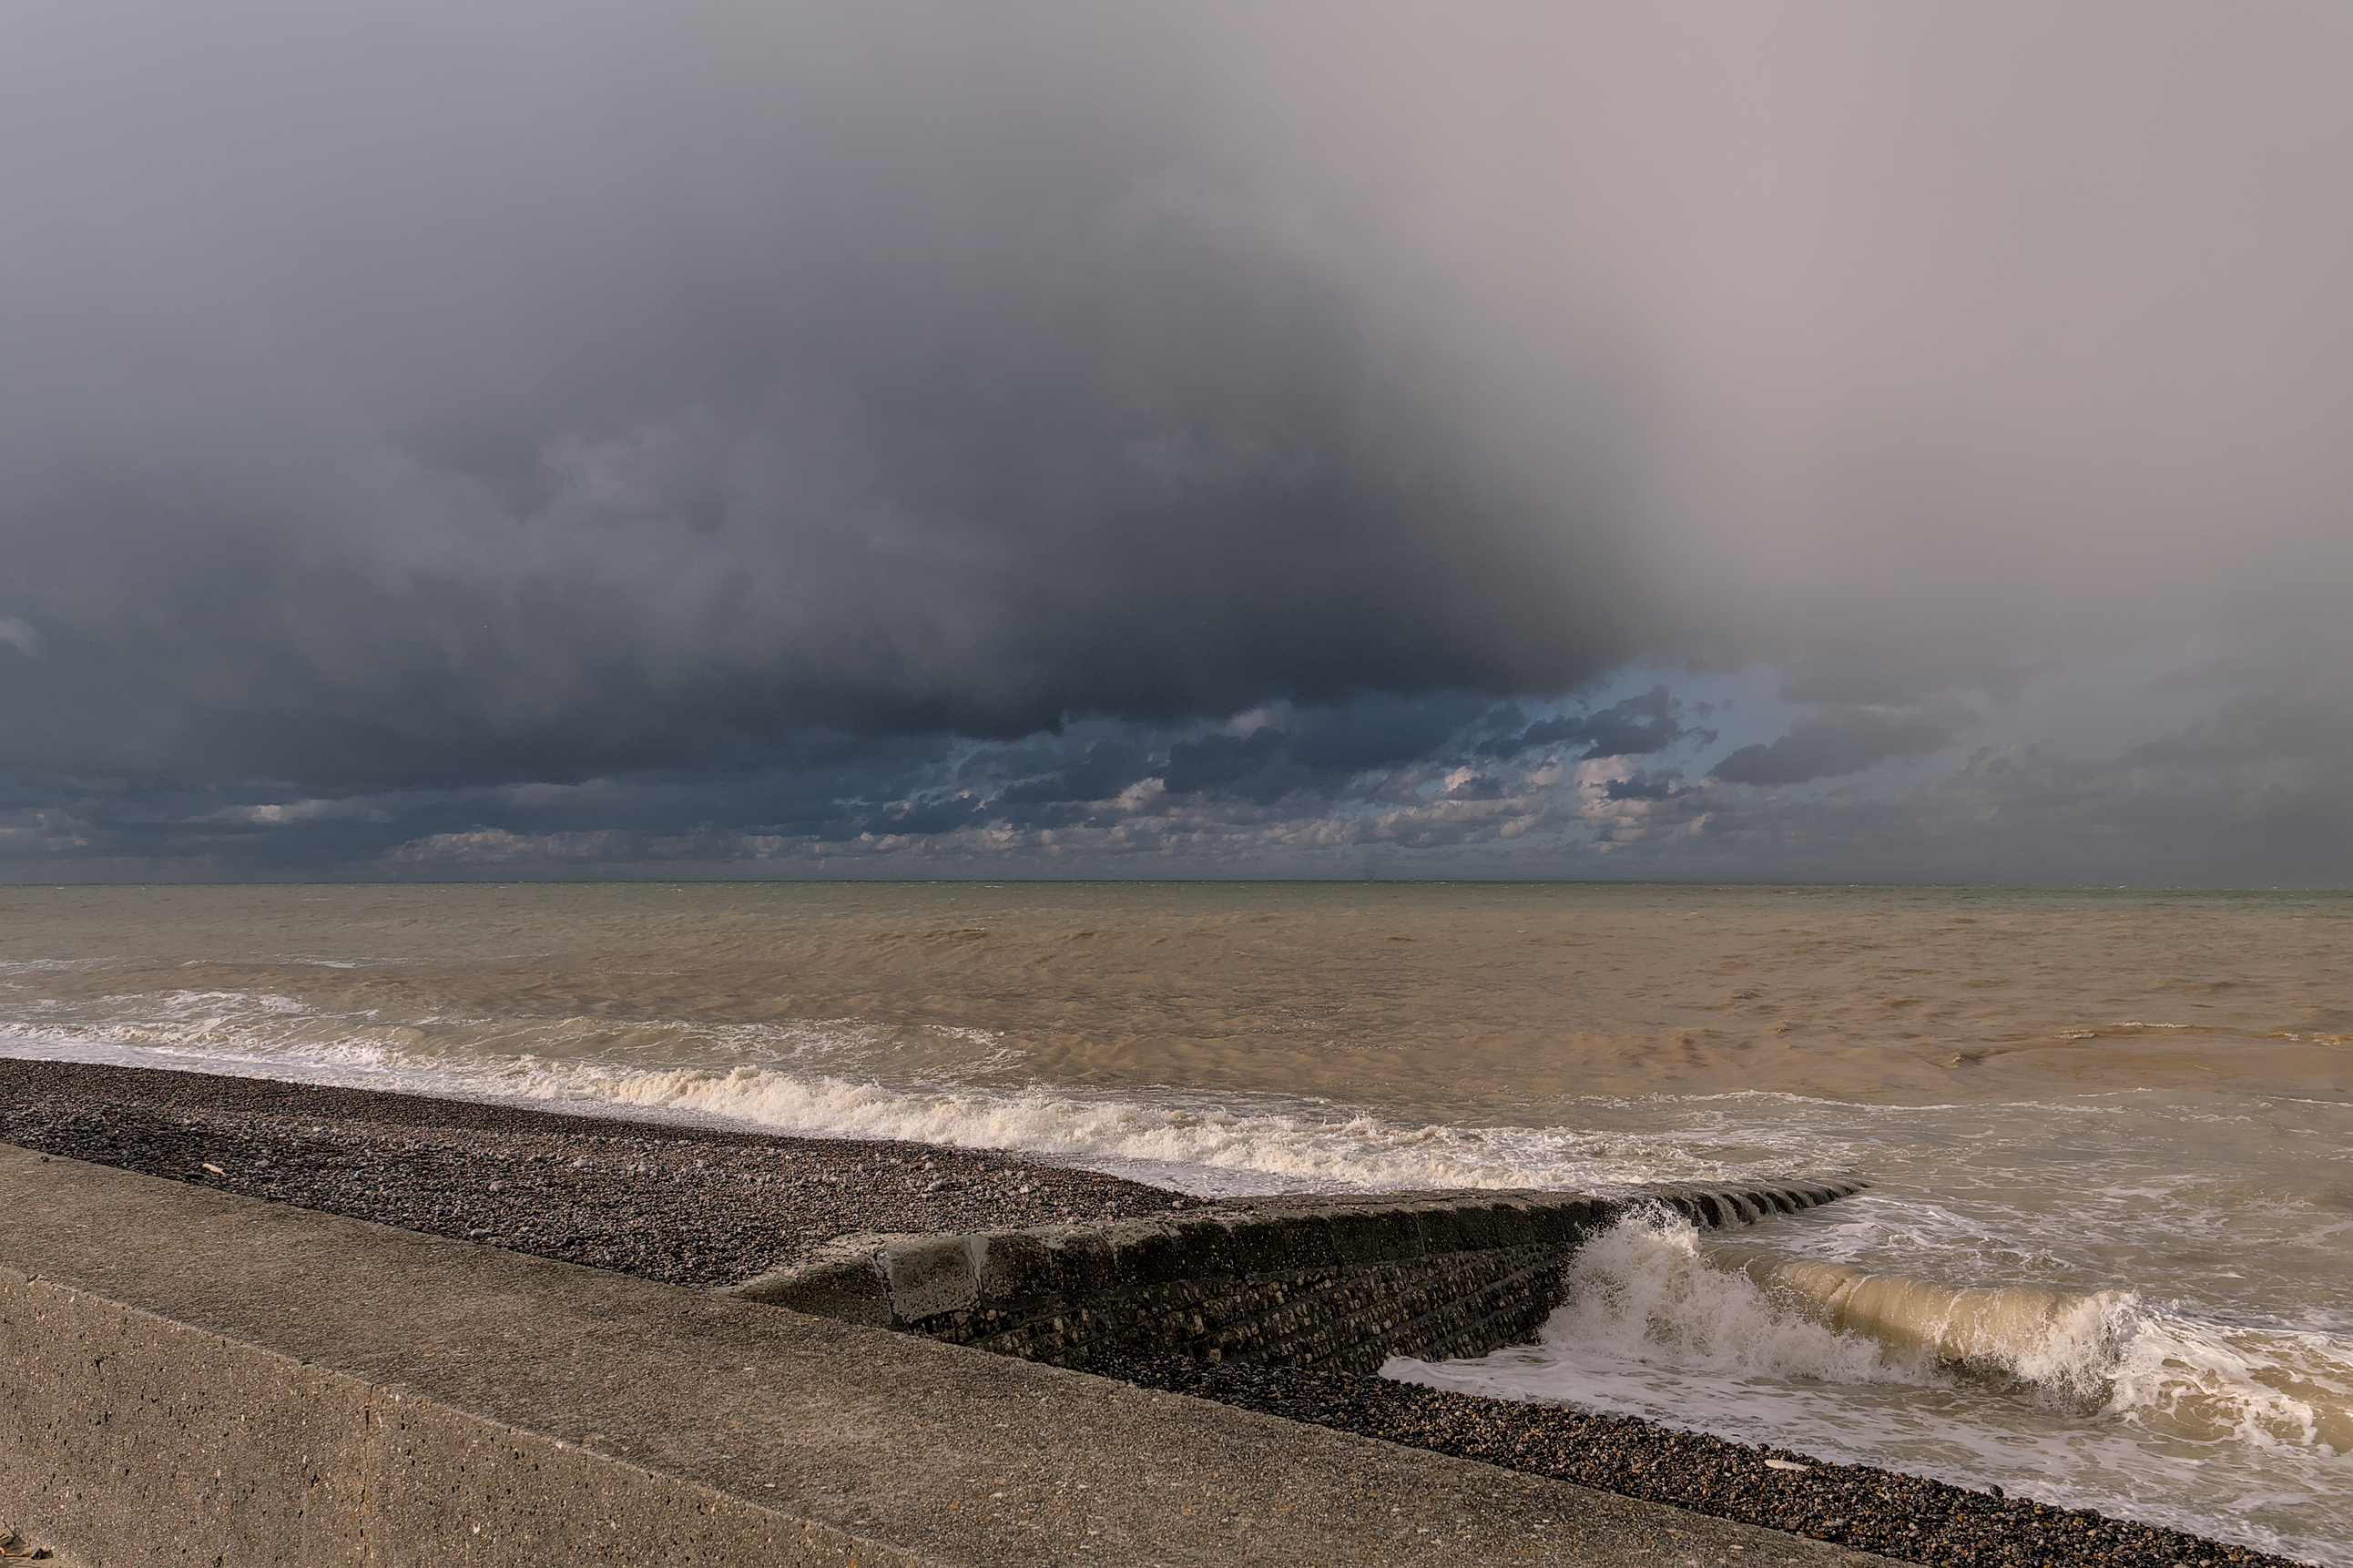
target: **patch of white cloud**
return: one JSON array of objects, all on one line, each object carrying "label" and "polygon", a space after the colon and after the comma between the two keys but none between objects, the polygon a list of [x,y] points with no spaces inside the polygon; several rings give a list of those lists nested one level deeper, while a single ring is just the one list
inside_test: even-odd
[{"label": "patch of white cloud", "polygon": [[388,823],[397,819],[396,805],[382,796],[335,798],[313,798],[224,806],[202,820],[267,827],[342,821]]}]

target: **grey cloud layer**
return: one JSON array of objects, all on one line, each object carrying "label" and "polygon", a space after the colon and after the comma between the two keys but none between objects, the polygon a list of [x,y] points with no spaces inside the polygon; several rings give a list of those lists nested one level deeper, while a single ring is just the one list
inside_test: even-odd
[{"label": "grey cloud layer", "polygon": [[[1795,789],[1733,784],[1704,765],[1718,748],[1694,708],[1648,691],[1598,710],[1531,721],[1518,707],[1462,697],[1362,700],[1339,710],[1263,709],[1228,725],[1171,729],[1095,721],[1016,742],[846,742],[806,765],[723,774],[684,773],[585,782],[348,795],[119,787],[70,799],[0,800],[0,876],[32,868],[76,879],[158,875],[475,877],[555,876],[1389,875],[1734,879],[2342,883],[2353,878],[2353,845],[2341,831],[2353,770],[2353,721],[2344,669],[2278,665],[2193,671],[2179,682],[2226,693],[2167,738],[2105,751],[2008,737],[1956,752],[1910,784]],[[1624,723],[1628,713],[1663,708],[1677,738]],[[1645,749],[1592,756],[1587,736],[1615,731]],[[1520,744],[1532,729],[1571,731],[1563,742]]]},{"label": "grey cloud layer", "polygon": [[[1630,646],[1607,589],[1626,574],[1609,532],[1557,503],[1541,515],[1480,473],[1458,429],[1327,263],[1150,107],[1124,104],[1150,35],[1055,14],[930,15],[946,36],[902,58],[882,38],[760,26],[710,10],[767,68],[700,58],[650,23],[588,25],[589,44],[510,24],[447,68],[409,58],[411,99],[379,79],[385,49],[433,43],[434,27],[278,12],[277,59],[207,37],[142,70],[94,30],[61,40],[83,72],[124,63],[141,89],[110,107],[127,121],[52,201],[104,209],[100,224],[46,223],[8,291],[31,353],[6,373],[8,609],[44,645],[5,688],[18,763],[57,773],[281,778],[349,786],[577,777],[620,767],[761,764],[793,757],[802,731],[1018,736],[1087,712],[1159,721],[1368,691],[1563,689],[1602,672]],[[1038,50],[1049,31],[1111,76],[1090,89]],[[594,46],[656,47],[650,84]],[[68,95],[21,82],[20,130]],[[227,182],[217,210],[178,187]]]},{"label": "grey cloud layer", "polygon": [[1752,743],[1736,750],[1715,766],[1713,776],[1736,784],[1797,784],[1824,777],[1858,773],[1890,757],[1911,759],[1947,748],[1978,715],[1965,705],[1950,700],[1929,704],[1900,707],[1852,704],[1831,707],[1797,717],[1788,732],[1768,743]]},{"label": "grey cloud layer", "polygon": [[[1988,5],[1946,16],[1830,3],[1690,23],[1659,7],[1116,6],[459,6],[428,2],[370,14],[271,3],[61,6],[23,18],[0,80],[0,856],[146,869],[757,858],[887,841],[907,856],[1026,854],[1296,856],[1373,844],[1471,856],[1553,839],[1662,868],[1902,861],[1902,828],[1994,805],[2063,838],[2075,816],[2009,798],[2013,771],[2126,809],[2107,766],[2191,806],[2130,809],[2252,856],[2261,834],[2210,798],[2227,777],[2314,821],[2347,666],[2353,485],[2353,194],[2339,176],[2353,24],[2333,9]],[[2304,673],[2301,706],[2250,676],[2233,709],[2103,751],[2008,737],[2000,718],[2042,671],[2188,637]],[[1788,726],[1718,749],[1720,720],[1658,688],[1593,706],[1559,700],[1637,661],[1662,669],[1779,668]],[[1864,807],[1827,784],[1927,756],[1950,776]]]}]

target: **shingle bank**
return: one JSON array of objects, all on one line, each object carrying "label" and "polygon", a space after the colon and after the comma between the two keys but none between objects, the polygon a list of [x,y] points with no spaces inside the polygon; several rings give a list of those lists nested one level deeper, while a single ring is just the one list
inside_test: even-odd
[{"label": "shingle bank", "polygon": [[1639,1206],[1663,1206],[1701,1226],[1722,1226],[1811,1207],[1857,1192],[1862,1184],[1844,1182],[1718,1189],[1654,1188],[1607,1198],[1535,1190],[1268,1199],[1219,1207],[1188,1218],[944,1236],[869,1235],[842,1238],[812,1261],[735,1287],[733,1295],[852,1322],[898,1330],[1053,1364],[1082,1368],[1108,1351],[1370,1371],[1393,1355],[1431,1359],[1476,1355],[1530,1340],[1563,1299],[1564,1265],[1585,1239]]}]

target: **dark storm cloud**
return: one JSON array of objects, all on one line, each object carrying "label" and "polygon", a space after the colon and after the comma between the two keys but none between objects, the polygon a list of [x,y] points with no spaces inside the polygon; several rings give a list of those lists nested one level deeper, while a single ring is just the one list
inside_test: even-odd
[{"label": "dark storm cloud", "polygon": [[1287,734],[1271,727],[1260,727],[1244,735],[1213,733],[1173,747],[1165,783],[1173,794],[1188,795],[1207,793],[1232,795],[1263,803],[1282,798],[1312,779],[1313,771],[1288,755]]},{"label": "dark storm cloud", "polygon": [[1440,754],[1468,727],[1492,716],[1493,705],[1458,692],[1416,700],[1370,696],[1334,708],[1292,712],[1251,724],[1242,732],[1213,732],[1170,744],[1160,779],[1170,795],[1212,795],[1271,803],[1300,791],[1330,799],[1363,772]]},{"label": "dark storm cloud", "polygon": [[[1604,590],[1623,570],[1612,541],[1560,498],[1538,510],[1492,479],[1315,234],[1298,235],[1173,116],[1165,29],[1053,8],[924,12],[922,45],[883,22],[706,6],[659,20],[597,10],[479,16],[430,6],[354,20],[290,5],[158,13],[136,58],[109,25],[51,17],[8,93],[15,144],[47,148],[7,264],[12,354],[0,392],[0,536],[11,561],[5,641],[43,652],[0,688],[18,765],[64,773],[287,779],[345,788],[570,778],[654,765],[739,768],[793,759],[804,731],[1015,738],[1086,713],[1163,722],[1370,692],[1558,690],[1599,675],[1630,646]],[[85,95],[97,76],[114,82],[101,116]]]},{"label": "dark storm cloud", "polygon": [[1948,700],[1921,707],[1854,706],[1829,707],[1797,718],[1788,733],[1768,743],[1746,744],[1729,754],[1712,770],[1713,776],[1735,784],[1782,785],[1861,772],[1890,758],[1914,759],[1949,746],[1978,715],[1962,703]]},{"label": "dark storm cloud", "polygon": [[[1982,5],[1938,13],[1822,0],[1713,18],[1606,5],[415,5],[353,13],[252,0],[201,7],[96,1],[15,17],[0,93],[0,862],[118,875],[828,863],[1340,866],[1370,846],[1427,866],[1860,868],[1920,865],[1911,847],[2092,842],[2127,869],[2284,853],[2268,835],[2322,822],[2343,714],[2353,485],[2353,197],[2335,162],[2352,130],[2343,9]],[[2236,674],[2149,697],[2134,670],[2195,656]],[[1811,790],[1894,758],[1927,758],[1941,779]],[[1759,671],[1734,721],[1692,689]],[[2087,665],[2109,684],[2036,707]]]},{"label": "dark storm cloud", "polygon": [[1589,714],[1560,717],[1531,724],[1517,733],[1491,739],[1482,748],[1486,754],[1507,756],[1538,747],[1568,747],[1586,759],[1609,756],[1654,754],[1691,738],[1703,745],[1713,742],[1715,732],[1685,724],[1680,704],[1662,683]]},{"label": "dark storm cloud", "polygon": [[[2284,668],[2214,670],[2232,689],[2212,716],[2200,720],[2179,733],[2130,747],[2122,760],[2134,766],[2230,766],[2259,759],[2307,771],[2316,764],[2340,764],[2353,758],[2353,680],[2344,665],[2301,658]],[[2173,685],[2206,684],[2185,679]]]},{"label": "dark storm cloud", "polygon": [[2036,673],[2050,663],[1996,656],[1971,658],[1940,657],[1927,650],[1897,648],[1881,650],[1817,649],[1782,665],[1779,696],[1789,702],[1849,705],[1906,705],[1961,690],[1979,692],[2000,700],[2015,698]]},{"label": "dark storm cloud", "polygon": [[[1072,759],[1051,771],[1025,777],[997,792],[995,799],[1008,806],[1045,804],[1084,803],[1111,800],[1130,785],[1150,775],[1156,759],[1146,745],[1129,738],[1081,742]],[[1024,749],[1027,754],[1012,759],[991,759],[997,771],[1010,767],[1051,765],[1057,748],[1041,746]],[[976,757],[971,773],[990,770]]]},{"label": "dark storm cloud", "polygon": [[[1285,754],[1294,737],[1321,725],[1364,728],[1366,716],[1270,710],[1245,733],[1092,723],[1018,742],[839,742],[836,755],[806,767],[346,795],[64,783],[0,795],[0,879],[185,876],[1038,875],[1392,875],[2076,880],[2342,883],[2353,876],[2353,842],[2339,830],[2353,804],[2353,727],[2343,669],[2225,662],[2151,686],[2220,693],[2211,711],[2165,739],[2102,751],[2011,738],[1979,746],[1947,770],[1888,793],[1850,784],[1818,793],[1734,784],[1643,755],[1567,762],[1556,752],[1493,758],[1482,738],[1528,727],[1524,713],[1481,706],[1430,753],[1345,771],[1303,770]],[[1163,784],[1179,745],[1194,756],[1238,753],[1305,781],[1276,791],[1250,771],[1185,795]],[[1212,735],[1252,744],[1200,747]]]}]

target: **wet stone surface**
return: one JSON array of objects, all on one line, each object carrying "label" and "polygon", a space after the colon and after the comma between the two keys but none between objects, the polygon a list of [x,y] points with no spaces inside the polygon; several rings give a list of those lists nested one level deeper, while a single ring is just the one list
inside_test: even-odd
[{"label": "wet stone surface", "polygon": [[1829,1463],[1787,1450],[1758,1447],[1630,1418],[1493,1399],[1386,1380],[1375,1374],[1197,1362],[1184,1357],[1105,1357],[1088,1370],[1138,1384],[1812,1538],[1909,1563],[1987,1568],[2032,1564],[2037,1568],[2295,1568],[2290,1560],[2176,1531],[1858,1466]]}]

